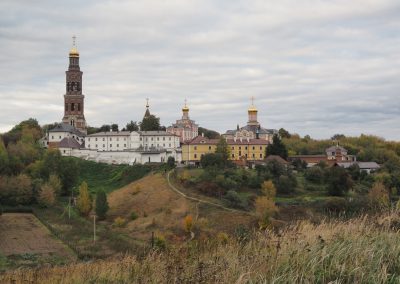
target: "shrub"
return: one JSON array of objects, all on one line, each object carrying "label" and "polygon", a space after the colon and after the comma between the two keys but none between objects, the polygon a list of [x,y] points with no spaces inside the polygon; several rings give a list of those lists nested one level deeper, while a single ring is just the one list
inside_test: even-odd
[{"label": "shrub", "polygon": [[187,215],[184,219],[184,230],[188,233],[190,233],[192,231],[193,227],[193,217],[191,215]]},{"label": "shrub", "polygon": [[48,184],[53,188],[54,192],[57,196],[61,194],[62,186],[60,178],[56,175],[55,174],[51,174],[49,177]]},{"label": "shrub", "polygon": [[26,205],[31,203],[33,199],[33,191],[32,180],[26,174],[20,174],[22,175],[8,177],[6,176],[0,176],[0,203],[7,205]]},{"label": "shrub", "polygon": [[223,232],[219,232],[217,235],[217,239],[219,243],[223,244],[227,244],[229,240],[229,238],[228,234],[227,234]]},{"label": "shrub", "polygon": [[124,227],[126,223],[126,219],[122,217],[118,217],[114,219],[114,221],[113,225],[116,227]]},{"label": "shrub", "polygon": [[389,193],[382,181],[381,183],[379,180],[378,182],[374,183],[373,187],[371,189],[368,194],[368,198],[372,207],[385,208],[389,207],[390,203]]},{"label": "shrub", "polygon": [[276,185],[277,191],[281,194],[289,194],[295,191],[296,181],[296,179],[295,178],[291,176],[291,177],[285,175],[281,175],[277,181],[276,180]]},{"label": "shrub", "polygon": [[133,221],[137,219],[139,217],[137,213],[135,212],[131,212],[130,217],[131,220]]},{"label": "shrub", "polygon": [[276,195],[276,189],[272,181],[270,180],[263,182],[261,191],[263,195],[270,198],[274,198]]},{"label": "shrub", "polygon": [[164,236],[159,235],[154,237],[154,247],[157,249],[164,250],[166,247],[166,240]]},{"label": "shrub", "polygon": [[345,198],[339,197],[331,197],[325,201],[323,206],[325,210],[326,210],[329,212],[337,213],[346,211],[347,206],[347,202]]},{"label": "shrub", "polygon": [[55,202],[56,196],[54,188],[49,184],[47,183],[42,186],[38,197],[38,202],[40,206],[44,207],[48,207],[52,206]]},{"label": "shrub", "polygon": [[258,197],[255,201],[255,209],[257,217],[258,217],[259,223],[260,228],[263,229],[267,227],[269,225],[270,219],[274,214],[278,212],[278,208],[276,207],[275,203],[272,199],[265,196],[260,196],[262,197]]},{"label": "shrub", "polygon": [[340,196],[344,195],[344,193],[348,192],[351,187],[353,186],[353,182],[350,177],[346,170],[340,167],[335,166],[330,168],[327,173],[327,177],[328,191],[329,194],[335,196]]},{"label": "shrub", "polygon": [[315,167],[308,168],[305,172],[305,177],[308,181],[316,183],[322,183],[324,178],[324,172],[322,168],[318,166],[313,166]]},{"label": "shrub", "polygon": [[241,207],[241,203],[242,203],[240,198],[237,192],[233,190],[229,190],[225,196],[225,197],[229,202],[230,206],[235,207]]}]

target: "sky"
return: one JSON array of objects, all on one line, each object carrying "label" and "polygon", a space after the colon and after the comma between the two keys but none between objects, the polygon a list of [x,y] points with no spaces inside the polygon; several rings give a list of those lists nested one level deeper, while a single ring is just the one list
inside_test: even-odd
[{"label": "sky", "polygon": [[181,109],[186,97],[191,116],[200,126],[222,132],[247,123],[247,110],[254,96],[260,124],[266,128],[284,128],[291,132],[318,138],[328,138],[337,133],[348,135],[373,134],[389,140],[400,140],[400,1],[396,0],[207,0],[129,1],[121,0],[105,1],[1,0],[0,5],[0,132],[6,131],[19,122],[30,117],[36,118],[40,124],[60,122],[63,116],[63,96],[65,92],[65,72],[68,67],[68,53],[72,43],[72,36],[76,34],[83,80],[83,92],[85,96],[85,115],[87,123],[92,126],[115,123],[123,126],[129,121],[141,121],[145,110],[146,98],[149,98],[151,113],[161,118],[161,125],[169,126],[182,116]]}]

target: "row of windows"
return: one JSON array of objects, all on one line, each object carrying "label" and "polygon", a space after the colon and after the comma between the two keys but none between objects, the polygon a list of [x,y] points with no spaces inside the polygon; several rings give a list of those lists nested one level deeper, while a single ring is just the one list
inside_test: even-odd
[{"label": "row of windows", "polygon": [[[117,136],[116,141],[119,141],[119,139]],[[98,138],[95,138],[95,141],[98,141]],[[105,141],[105,138],[102,138],[102,141]],[[111,137],[109,140],[109,141],[113,141]],[[91,138],[88,138],[88,140],[89,142]],[[124,138],[124,141],[126,141],[126,138]]]},{"label": "row of windows", "polygon": [[[121,146],[118,144],[115,146],[118,148]],[[95,148],[98,148],[98,144],[97,145],[96,143]],[[107,145],[103,144],[103,148],[107,147],[105,146]],[[112,144],[110,144],[110,148],[112,148]],[[90,144],[89,143],[88,148],[90,148]],[[124,144],[124,147],[126,147],[126,144]]]},{"label": "row of windows", "polygon": [[[259,158],[263,159],[261,158],[263,158],[263,154],[259,154]],[[242,156],[240,151],[238,157],[239,159]],[[252,158],[256,158],[255,154],[253,152],[252,157]],[[194,158],[197,159],[198,155],[196,154],[194,154]],[[235,158],[235,154],[232,154],[231,157],[233,159]],[[248,154],[245,154],[245,157],[248,158]],[[201,154],[200,157],[201,157],[205,154]]]},{"label": "row of windows", "polygon": [[[154,141],[154,138],[152,137],[151,136],[150,141]],[[148,141],[148,137],[146,137],[145,139],[146,143]],[[160,141],[160,137],[156,137],[158,138],[155,140]],[[165,141],[166,140],[164,136],[162,140]],[[140,141],[142,141],[142,137],[140,137]],[[169,137],[169,141],[171,141],[171,137]]]},{"label": "row of windows", "polygon": [[[233,146],[232,145],[231,150],[235,150],[235,147]],[[257,148],[254,146],[252,146],[252,150],[254,150]],[[248,146],[245,146],[244,149],[247,150],[248,150]],[[197,150],[197,146],[194,146],[194,150]],[[208,149],[211,150],[212,148],[212,146],[209,146]],[[240,150],[243,148],[240,146],[237,148]],[[261,150],[264,148],[261,146],[258,148]]]}]

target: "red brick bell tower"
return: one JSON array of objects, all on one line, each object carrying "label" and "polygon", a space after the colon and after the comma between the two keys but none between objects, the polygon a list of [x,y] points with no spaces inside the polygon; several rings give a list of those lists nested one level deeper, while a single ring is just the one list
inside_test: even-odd
[{"label": "red brick bell tower", "polygon": [[76,47],[76,38],[74,35],[73,40],[73,45],[69,53],[69,67],[67,72],[66,70],[66,93],[64,96],[64,116],[62,122],[70,125],[74,127],[80,131],[86,134],[87,130],[86,123],[84,115],[84,96],[82,93],[82,76],[83,72],[80,71],[79,60],[79,53]]}]

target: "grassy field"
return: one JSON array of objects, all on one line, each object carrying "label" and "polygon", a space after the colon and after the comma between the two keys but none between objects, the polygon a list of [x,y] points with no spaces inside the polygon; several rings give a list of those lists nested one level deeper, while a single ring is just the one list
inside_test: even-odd
[{"label": "grassy field", "polygon": [[0,282],[10,282],[21,283],[32,281],[40,283],[400,283],[400,236],[398,232],[400,222],[399,211],[377,216],[365,216],[344,221],[327,221],[316,225],[306,221],[300,222],[278,233],[270,231],[256,232],[246,239],[228,238],[216,238],[212,241],[187,243],[177,247],[171,247],[164,251],[155,251],[140,259],[132,256],[89,263],[82,263],[63,267],[45,268],[38,270],[20,270],[8,272],[0,276]]},{"label": "grassy field", "polygon": [[103,189],[107,192],[110,192],[123,186],[131,182],[141,178],[149,173],[153,169],[149,166],[137,165],[132,166],[124,165],[111,165],[103,163],[98,163],[91,161],[87,161],[80,159],[76,159],[80,170],[79,175],[79,180],[78,185],[85,180],[88,184],[89,188],[92,193],[96,193],[99,189]]},{"label": "grassy field", "polygon": [[72,261],[77,258],[74,253],[64,244],[52,235],[44,225],[32,214],[14,213],[7,213],[0,216],[0,271],[11,267],[32,266],[45,263],[58,264],[67,263]]}]

